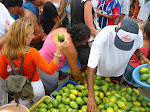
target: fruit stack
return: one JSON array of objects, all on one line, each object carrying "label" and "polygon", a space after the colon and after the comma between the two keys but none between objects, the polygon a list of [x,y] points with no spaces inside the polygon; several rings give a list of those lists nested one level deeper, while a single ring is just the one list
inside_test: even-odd
[{"label": "fruit stack", "polygon": [[141,76],[140,77],[141,81],[146,81],[148,85],[149,84],[150,86],[150,73],[149,68],[145,67],[142,67],[140,70]]},{"label": "fruit stack", "polygon": [[144,89],[150,90],[150,72],[148,66],[148,64],[143,64],[139,66],[134,69],[132,73],[132,76],[135,82],[137,83]]},{"label": "fruit stack", "polygon": [[[102,78],[98,77],[101,83],[98,84],[100,85],[94,84],[94,92],[97,105],[98,109],[97,108],[97,112],[150,112],[150,107],[149,109],[150,104],[145,99],[144,101],[144,97],[141,93],[140,95],[138,90],[134,88],[130,88],[122,87],[119,85],[112,83],[110,79],[108,78]],[[56,99],[52,99],[48,101],[46,99],[41,103],[43,104],[38,104],[37,107],[31,112],[87,112],[87,108],[88,92],[87,84],[82,85],[78,85],[68,84],[67,85],[63,87],[57,91],[53,92],[53,97]]]}]

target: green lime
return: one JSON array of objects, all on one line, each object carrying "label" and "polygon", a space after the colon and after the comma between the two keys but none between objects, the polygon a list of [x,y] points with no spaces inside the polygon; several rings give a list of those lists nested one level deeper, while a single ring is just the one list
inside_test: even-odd
[{"label": "green lime", "polygon": [[51,99],[47,98],[45,100],[44,98],[44,103],[47,104],[49,104],[51,101]]},{"label": "green lime", "polygon": [[58,40],[61,42],[63,42],[65,38],[64,34],[60,33],[58,36]]},{"label": "green lime", "polygon": [[67,70],[66,73],[71,73],[71,70]]}]

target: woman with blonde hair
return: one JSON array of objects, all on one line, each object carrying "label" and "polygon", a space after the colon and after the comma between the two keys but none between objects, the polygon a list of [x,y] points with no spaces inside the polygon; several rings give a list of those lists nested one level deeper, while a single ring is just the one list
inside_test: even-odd
[{"label": "woman with blonde hair", "polygon": [[[55,53],[54,52],[54,57],[52,61],[49,63],[45,60],[35,48],[32,48],[28,46],[31,42],[34,37],[34,26],[32,22],[28,19],[17,19],[12,25],[9,32],[8,33],[8,38],[2,50],[1,49],[0,66],[0,77],[5,80],[9,75],[9,74],[7,71],[7,65],[10,65],[12,69],[12,66],[10,60],[13,60],[15,67],[19,67],[22,59],[22,57],[24,57],[24,61],[22,69],[23,76],[27,77],[30,81],[31,79],[31,84],[33,88],[34,96],[33,100],[35,103],[45,95],[44,88],[38,72],[36,66],[48,74],[51,75],[55,72],[58,67],[59,57],[64,48],[65,48],[68,46],[68,42],[66,38],[64,41],[65,42],[57,42],[56,47],[57,45],[57,49]],[[24,105],[29,108],[30,106],[30,100],[23,100],[19,99],[19,103]],[[33,78],[32,76],[33,74]]]}]

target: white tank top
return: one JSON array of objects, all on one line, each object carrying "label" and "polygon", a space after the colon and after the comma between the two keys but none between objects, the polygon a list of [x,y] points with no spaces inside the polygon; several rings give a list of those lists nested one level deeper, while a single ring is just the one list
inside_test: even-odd
[{"label": "white tank top", "polygon": [[56,8],[57,11],[57,13],[60,7],[60,0],[59,1],[58,3],[53,3]]}]

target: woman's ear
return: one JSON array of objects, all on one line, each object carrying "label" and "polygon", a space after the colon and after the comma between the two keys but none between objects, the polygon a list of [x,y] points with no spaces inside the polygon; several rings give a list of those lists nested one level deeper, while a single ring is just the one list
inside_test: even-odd
[{"label": "woman's ear", "polygon": [[143,32],[143,36],[144,38],[148,38],[145,32]]}]

